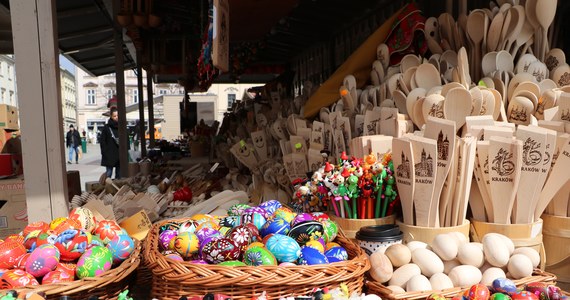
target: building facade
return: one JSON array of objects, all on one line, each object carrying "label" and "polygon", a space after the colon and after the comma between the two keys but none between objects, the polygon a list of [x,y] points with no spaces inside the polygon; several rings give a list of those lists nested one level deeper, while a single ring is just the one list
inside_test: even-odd
[{"label": "building facade", "polygon": [[14,64],[15,64],[13,55],[0,55],[0,103],[14,106],[18,106],[17,96],[16,91],[16,86],[15,69]]},{"label": "building facade", "polygon": [[61,68],[60,71],[60,76],[62,109],[62,113],[64,130],[68,130],[69,125],[73,125],[78,128],[77,119],[77,98],[76,79],[74,74],[67,69]]}]

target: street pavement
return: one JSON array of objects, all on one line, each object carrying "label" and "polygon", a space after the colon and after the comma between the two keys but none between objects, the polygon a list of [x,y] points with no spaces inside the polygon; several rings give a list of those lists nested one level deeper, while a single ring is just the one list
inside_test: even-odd
[{"label": "street pavement", "polygon": [[[85,191],[85,183],[92,181],[98,181],[100,177],[105,171],[105,167],[100,165],[101,159],[101,155],[100,148],[99,144],[87,144],[87,152],[83,153],[82,157],[77,165],[74,160],[71,165],[66,163],[66,170],[70,171],[74,170],[79,171],[80,175],[81,183],[81,187],[82,191]],[[66,147],[65,160],[67,163],[68,155],[68,150]]]}]

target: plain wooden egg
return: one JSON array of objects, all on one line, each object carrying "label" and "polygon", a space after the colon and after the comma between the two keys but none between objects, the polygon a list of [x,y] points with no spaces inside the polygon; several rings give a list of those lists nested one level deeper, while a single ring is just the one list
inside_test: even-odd
[{"label": "plain wooden egg", "polygon": [[412,241],[406,244],[408,245],[406,245],[410,250],[411,254],[412,252],[417,249],[422,248],[426,249],[428,246],[429,245],[425,243],[420,241]]},{"label": "plain wooden egg", "polygon": [[480,246],[474,243],[468,243],[462,244],[459,248],[457,258],[461,264],[474,266],[478,268],[482,267],[485,262],[484,253]]},{"label": "plain wooden egg", "polygon": [[374,252],[370,257],[371,268],[369,272],[372,278],[378,282],[384,283],[388,281],[392,278],[393,272],[393,268],[392,264],[389,259],[386,255],[380,252]]},{"label": "plain wooden egg", "polygon": [[402,287],[393,285],[391,285],[387,287],[389,289],[395,294],[405,293],[406,292]]},{"label": "plain wooden egg", "polygon": [[402,244],[393,244],[386,249],[385,255],[389,258],[391,262],[394,267],[400,267],[411,262],[411,253],[410,249],[406,246]]},{"label": "plain wooden egg", "polygon": [[504,267],[508,263],[510,255],[509,249],[502,238],[497,234],[487,234],[482,238],[483,246],[484,250],[485,258],[492,266],[499,267]]},{"label": "plain wooden egg", "polygon": [[469,287],[480,282],[482,278],[482,275],[479,269],[473,266],[467,265],[463,265],[453,268],[448,275],[452,282],[455,287]]},{"label": "plain wooden egg", "polygon": [[450,271],[454,268],[462,264],[456,259],[453,260],[447,261],[442,262],[444,263],[444,272],[445,274],[449,274]]},{"label": "plain wooden egg", "polygon": [[410,278],[414,277],[413,276],[421,274],[421,269],[415,264],[407,264],[395,270],[389,282],[390,286],[394,285],[403,288],[405,287]]},{"label": "plain wooden egg", "polygon": [[442,273],[444,270],[444,265],[441,259],[432,251],[425,249],[420,248],[412,251],[412,262],[416,264],[420,267],[422,274],[429,277],[436,273]]},{"label": "plain wooden egg", "polygon": [[483,272],[482,278],[480,282],[482,284],[484,284],[488,286],[491,286],[494,280],[498,278],[507,278],[505,272],[500,268],[495,267],[491,267],[489,268]]},{"label": "plain wooden egg", "polygon": [[433,290],[442,290],[452,288],[454,287],[452,282],[451,280],[446,274],[442,273],[437,273],[433,275],[432,275],[430,279],[430,283],[431,285]]},{"label": "plain wooden egg", "polygon": [[415,275],[407,282],[406,287],[406,292],[424,291],[428,291],[432,290],[432,288],[429,280],[423,275]]},{"label": "plain wooden egg", "polygon": [[508,263],[508,270],[513,279],[518,279],[533,275],[532,274],[533,270],[533,265],[531,260],[526,255],[522,254],[514,254],[510,259]]},{"label": "plain wooden egg", "polygon": [[538,252],[533,248],[529,247],[522,247],[520,248],[516,248],[513,253],[513,255],[518,254],[523,254],[527,256],[531,261],[533,265],[534,269],[535,268],[539,265],[540,261],[540,256]]},{"label": "plain wooden egg", "polygon": [[434,239],[431,245],[433,250],[442,260],[447,261],[452,260],[456,258],[458,253],[458,245],[455,240],[451,235],[447,234],[438,234]]}]

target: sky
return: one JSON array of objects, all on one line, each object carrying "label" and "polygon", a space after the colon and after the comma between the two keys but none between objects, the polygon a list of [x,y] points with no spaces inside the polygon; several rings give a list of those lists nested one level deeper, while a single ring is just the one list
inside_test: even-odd
[{"label": "sky", "polygon": [[60,66],[65,69],[72,73],[74,75],[76,74],[75,69],[75,65],[70,61],[62,55],[59,55]]}]

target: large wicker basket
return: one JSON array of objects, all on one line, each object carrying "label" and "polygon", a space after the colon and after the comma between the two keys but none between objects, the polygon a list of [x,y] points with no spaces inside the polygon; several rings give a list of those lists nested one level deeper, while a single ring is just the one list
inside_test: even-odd
[{"label": "large wicker basket", "polygon": [[[411,300],[418,299],[425,299],[430,295],[434,293],[441,295],[444,297],[449,298],[462,294],[467,289],[458,287],[439,291],[410,292],[395,294],[385,286],[380,283],[372,281],[367,281],[366,286],[369,294],[375,294],[379,296],[383,299],[396,300],[407,299]],[[522,287],[526,284],[533,282],[542,282],[551,284],[555,284],[557,278],[554,274],[548,273],[536,268],[532,276],[527,277],[514,281],[517,287]]]},{"label": "large wicker basket", "polygon": [[[133,284],[134,274],[140,262],[141,244],[138,240],[135,240],[135,250],[129,258],[124,261],[117,267],[108,271],[97,277],[92,277],[74,281],[61,283],[35,286],[29,286],[17,289],[11,289],[19,293],[36,292],[44,292],[47,296],[46,300],[59,300],[61,296],[68,296],[68,299],[79,300],[83,300],[95,295],[100,299],[117,299],[119,294]],[[7,290],[0,290],[1,295]],[[0,288],[7,288],[2,286],[0,284]]]},{"label": "large wicker basket", "polygon": [[[197,264],[177,261],[165,258],[158,250],[158,241],[159,229],[162,224],[174,221],[170,220],[154,224],[145,241],[144,258],[153,274],[152,297],[160,299],[178,299],[182,296],[203,295],[207,293],[222,293],[235,300],[252,298],[266,292],[268,299],[277,299],[282,296],[301,295],[309,295],[314,288],[337,287],[342,283],[346,284],[351,292],[361,292],[364,282],[364,275],[370,267],[370,263],[362,250],[341,232],[335,241],[343,246],[349,254],[349,261],[340,262],[323,265],[281,267],[275,266],[257,266],[237,267]],[[173,220],[180,223],[185,220]]]}]

